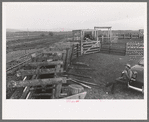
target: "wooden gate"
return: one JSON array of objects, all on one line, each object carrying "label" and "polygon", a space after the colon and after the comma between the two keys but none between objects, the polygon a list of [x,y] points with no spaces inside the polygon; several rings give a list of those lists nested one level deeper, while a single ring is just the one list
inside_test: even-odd
[{"label": "wooden gate", "polygon": [[82,42],[81,47],[81,56],[83,54],[87,54],[96,53],[100,51],[100,47],[101,47],[100,41],[91,41],[89,42]]}]

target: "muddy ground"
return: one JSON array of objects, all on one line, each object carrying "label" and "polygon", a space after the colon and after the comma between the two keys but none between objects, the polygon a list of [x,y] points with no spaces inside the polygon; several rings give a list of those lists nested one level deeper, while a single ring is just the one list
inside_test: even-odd
[{"label": "muddy ground", "polygon": [[[130,60],[129,56],[123,56],[107,54],[99,53],[94,53],[96,54],[85,55],[81,56],[74,60],[73,59],[73,63],[78,62],[82,62],[86,64],[89,64],[89,67],[77,65],[72,65],[75,69],[69,69],[69,71],[68,72],[77,74],[85,76],[90,76],[93,78],[82,78],[74,76],[69,76],[70,78],[74,78],[89,82],[98,84],[98,88],[97,86],[94,86],[88,85],[91,86],[91,89],[85,88],[85,91],[87,91],[87,95],[86,95],[85,99],[143,99],[143,94],[137,91],[130,89],[129,90],[125,84],[117,84],[114,90],[114,92],[112,95],[111,90],[111,86],[109,87],[105,87],[105,85],[107,82],[111,82],[115,81],[115,79],[119,77],[125,66],[123,66],[127,63],[133,65],[137,63],[137,60]],[[7,98],[9,98],[12,94],[14,92],[15,88],[14,89],[8,90],[7,93]],[[77,70],[77,67],[78,68],[91,68],[91,70]],[[14,75],[10,75],[10,77],[9,76],[7,76],[7,80],[10,79],[15,79],[11,77],[14,77]]]},{"label": "muddy ground", "polygon": [[[69,69],[69,72],[85,76],[89,76],[93,77],[91,79],[87,78],[83,78],[71,76],[71,75],[68,77],[73,78],[74,78],[89,82],[98,84],[98,88],[97,86],[94,86],[88,85],[91,86],[91,89],[85,88],[85,91],[87,91],[87,95],[86,95],[85,99],[143,99],[144,97],[142,93],[131,89],[128,89],[126,85],[124,84],[117,84],[114,90],[114,92],[112,95],[111,90],[111,86],[109,87],[105,87],[105,84],[109,82],[112,82],[121,75],[121,73],[124,69],[126,63],[133,65],[137,63],[138,59],[136,60],[130,60],[130,57],[128,56],[123,56],[108,54],[100,53],[97,53],[93,54],[85,55],[78,57],[79,58],[73,60],[73,63],[78,62],[82,62],[86,64],[89,64],[89,67],[83,66],[85,67],[83,67],[79,65],[72,65],[75,69]],[[7,91],[7,98],[9,98],[14,91],[15,89],[16,88]],[[77,67],[78,68],[91,68],[91,70],[77,70]],[[10,76],[7,76],[7,80],[10,79],[15,79],[10,77],[14,77],[15,76],[11,75]]]},{"label": "muddy ground", "polygon": [[85,88],[86,91],[88,92],[86,98],[84,99],[142,99],[144,98],[142,93],[139,92],[131,89],[128,89],[127,85],[123,84],[117,84],[116,86],[113,95],[111,92],[111,87],[104,87],[104,83],[105,84],[108,82],[112,82],[121,75],[121,73],[124,69],[126,63],[133,65],[137,63],[138,59],[136,60],[130,60],[130,58],[129,56],[125,56],[113,55],[109,54],[95,53],[96,54],[84,55],[74,60],[73,62],[83,62],[90,65],[88,66],[96,70],[78,70],[74,69],[69,70],[69,72],[73,73],[80,74],[93,77],[91,78],[93,79],[83,78],[76,78],[78,79],[98,84],[100,87],[90,86],[93,88],[89,89]]}]

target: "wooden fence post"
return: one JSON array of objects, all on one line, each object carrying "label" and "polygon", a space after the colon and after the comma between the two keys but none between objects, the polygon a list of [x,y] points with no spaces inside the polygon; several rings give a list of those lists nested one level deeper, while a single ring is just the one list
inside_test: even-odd
[{"label": "wooden fence post", "polygon": [[72,36],[73,39],[72,39],[74,43],[74,30],[73,32],[72,30],[73,38]]},{"label": "wooden fence post", "polygon": [[73,55],[74,49],[74,45],[73,43],[72,48],[70,60],[70,66],[72,63]]},{"label": "wooden fence post", "polygon": [[56,86],[55,93],[55,98],[57,98],[57,100],[60,96],[61,91],[62,87],[62,83],[58,83]]},{"label": "wooden fence post", "polygon": [[132,39],[132,34],[130,34],[130,39]]},{"label": "wooden fence post", "polygon": [[125,55],[127,55],[127,43],[125,43]]},{"label": "wooden fence post", "polygon": [[81,33],[81,38],[80,42],[81,48],[81,56],[83,53],[83,35],[84,35],[83,31],[79,32]]},{"label": "wooden fence post", "polygon": [[81,45],[82,47],[81,43],[79,43],[80,45],[80,56],[81,54],[81,47],[82,49]]},{"label": "wooden fence post", "polygon": [[111,44],[110,42],[109,49],[109,54],[111,49]]},{"label": "wooden fence post", "polygon": [[65,63],[65,70],[67,70],[68,64],[68,48],[66,48],[66,52]]},{"label": "wooden fence post", "polygon": [[78,52],[79,46],[79,44],[77,44],[77,58],[79,56]]},{"label": "wooden fence post", "polygon": [[103,34],[102,37],[102,44],[104,40]]}]

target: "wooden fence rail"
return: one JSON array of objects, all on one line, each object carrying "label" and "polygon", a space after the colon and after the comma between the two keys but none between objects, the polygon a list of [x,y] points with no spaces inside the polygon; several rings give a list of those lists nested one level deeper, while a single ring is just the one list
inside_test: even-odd
[{"label": "wooden fence rail", "polygon": [[137,38],[141,38],[142,39],[144,37],[143,34],[116,34],[116,36],[120,39],[128,39]]},{"label": "wooden fence rail", "polygon": [[107,43],[105,44],[101,44],[101,48],[100,52],[103,53],[117,54],[121,55],[125,55],[126,53],[126,44],[124,43]]}]

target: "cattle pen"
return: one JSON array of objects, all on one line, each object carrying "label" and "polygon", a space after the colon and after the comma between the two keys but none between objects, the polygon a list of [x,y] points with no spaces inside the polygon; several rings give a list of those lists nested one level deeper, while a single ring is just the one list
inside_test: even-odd
[{"label": "cattle pen", "polygon": [[[91,89],[91,85],[98,87],[104,87],[105,84],[94,84],[94,85],[89,82],[81,80],[75,78],[71,78],[68,76],[87,77],[87,75],[83,75],[79,74],[69,73],[69,69],[76,70],[84,70],[93,71],[94,69],[87,64],[82,62],[73,62],[83,56],[97,53],[124,56],[131,55],[134,59],[136,56],[134,49],[138,48],[139,53],[138,57],[143,56],[143,45],[144,43],[140,41],[137,46],[135,42],[119,43],[111,43],[115,39],[111,34],[110,27],[108,27],[108,33],[107,37],[99,36],[99,32],[96,27],[95,29],[76,30],[72,31],[73,36],[71,41],[60,42],[46,48],[42,48],[41,50],[25,55],[13,60],[14,61],[7,62],[7,67],[6,71],[7,75],[7,91],[6,98],[9,99],[83,99],[86,97],[88,89]],[[132,45],[137,47],[131,49]],[[93,80],[93,78],[88,76],[88,78]]]}]

